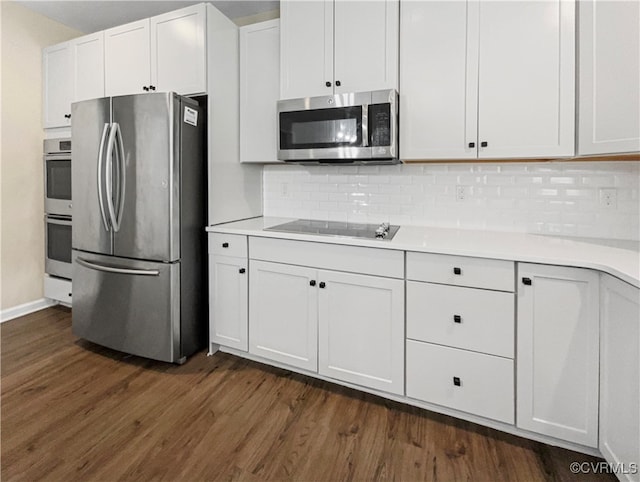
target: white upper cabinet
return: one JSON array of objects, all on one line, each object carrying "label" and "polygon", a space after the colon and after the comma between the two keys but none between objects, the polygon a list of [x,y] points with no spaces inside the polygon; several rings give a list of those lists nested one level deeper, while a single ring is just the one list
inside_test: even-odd
[{"label": "white upper cabinet", "polygon": [[640,3],[636,1],[585,0],[579,3],[579,114],[578,150],[581,155],[636,152],[640,150]]},{"label": "white upper cabinet", "polygon": [[204,3],[165,14],[105,30],[105,88],[107,96],[132,94],[153,91],[174,91],[181,95],[206,94],[206,12]]},{"label": "white upper cabinet", "polygon": [[70,105],[72,101],[71,49],[70,42],[66,42],[43,49],[43,128],[65,127],[70,125],[71,110]]},{"label": "white upper cabinet", "polygon": [[480,2],[470,0],[461,2],[406,2],[402,4],[400,65],[401,89],[401,159],[530,158],[572,156],[574,152],[574,100],[575,4],[571,1],[558,0],[507,2],[492,1]]},{"label": "white upper cabinet", "polygon": [[290,98],[327,95],[336,93],[398,88],[399,0],[356,1],[352,0],[316,0],[310,1],[282,0],[281,8],[281,98]]},{"label": "white upper cabinet", "polygon": [[111,96],[141,93],[150,88],[150,46],[149,19],[146,19],[110,29],[105,31],[105,95]]},{"label": "white upper cabinet", "polygon": [[277,162],[277,102],[279,98],[280,80],[280,21],[277,19],[250,25],[240,28],[239,38],[240,46],[240,162]]},{"label": "white upper cabinet", "polygon": [[174,91],[183,95],[204,94],[206,90],[206,41],[205,37],[206,23],[206,16],[205,3],[193,6],[150,18],[151,48],[151,85],[155,86],[158,91]]},{"label": "white upper cabinet", "polygon": [[103,97],[105,95],[104,44],[104,32],[102,31],[97,33],[88,35],[75,39],[71,42],[73,70],[73,102]]}]

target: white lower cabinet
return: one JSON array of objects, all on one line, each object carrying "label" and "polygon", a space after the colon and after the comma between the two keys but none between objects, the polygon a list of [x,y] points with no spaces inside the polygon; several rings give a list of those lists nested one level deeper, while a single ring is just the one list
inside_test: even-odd
[{"label": "white lower cabinet", "polygon": [[319,271],[320,286],[318,303],[319,313],[319,373],[337,379],[397,394],[404,394],[404,280],[329,271]]},{"label": "white lower cabinet", "polygon": [[407,396],[413,398],[455,409],[507,423],[514,423],[514,375],[513,360],[500,357],[411,340],[407,340]]},{"label": "white lower cabinet", "polygon": [[237,257],[209,255],[209,286],[211,303],[209,328],[211,342],[239,349],[244,351],[248,351],[248,284],[247,259]]},{"label": "white lower cabinet", "polygon": [[518,268],[517,349],[517,427],[591,447],[598,447],[599,322],[598,309],[599,279],[597,272],[586,269],[519,263]]},{"label": "white lower cabinet", "polygon": [[317,284],[317,269],[262,261],[250,260],[249,317],[249,352],[272,360],[315,372],[318,368],[317,357],[317,329],[318,325],[317,306],[318,295]]},{"label": "white lower cabinet", "polygon": [[[601,291],[600,386],[600,438],[599,449],[608,462],[615,464],[625,464],[622,467],[627,473],[618,474],[623,480],[640,481],[640,377],[638,373],[640,365],[640,289],[634,287],[608,275],[602,275]],[[635,472],[631,464],[635,464]]]}]

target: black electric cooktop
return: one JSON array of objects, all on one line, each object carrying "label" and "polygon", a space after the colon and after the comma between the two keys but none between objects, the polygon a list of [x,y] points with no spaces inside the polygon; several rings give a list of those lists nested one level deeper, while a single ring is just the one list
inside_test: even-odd
[{"label": "black electric cooktop", "polygon": [[263,229],[266,231],[271,231],[293,233],[310,234],[349,237],[384,240],[391,240],[401,226],[386,223],[378,224],[371,224],[347,222],[326,221],[303,219],[297,220]]}]

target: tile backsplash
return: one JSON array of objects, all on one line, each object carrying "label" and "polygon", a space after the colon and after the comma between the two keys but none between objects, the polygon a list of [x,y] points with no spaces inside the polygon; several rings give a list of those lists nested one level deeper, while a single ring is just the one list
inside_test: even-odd
[{"label": "tile backsplash", "polygon": [[[264,166],[264,215],[299,218],[376,223],[386,221],[396,224],[524,232],[573,236],[640,240],[640,162],[583,162],[406,164],[391,166],[312,166],[276,165]],[[614,195],[607,206],[604,197],[610,193]]]}]

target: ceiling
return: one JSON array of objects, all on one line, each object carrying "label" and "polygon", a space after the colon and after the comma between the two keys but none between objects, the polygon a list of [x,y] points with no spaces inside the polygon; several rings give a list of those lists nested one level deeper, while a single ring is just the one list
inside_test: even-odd
[{"label": "ceiling", "polygon": [[[203,1],[175,0],[166,1],[150,0],[73,0],[15,0],[20,4],[47,17],[84,33],[91,33],[127,23],[133,21],[153,16],[202,2]],[[279,0],[214,0],[209,2],[231,19],[235,19],[274,10],[279,8]]]}]

